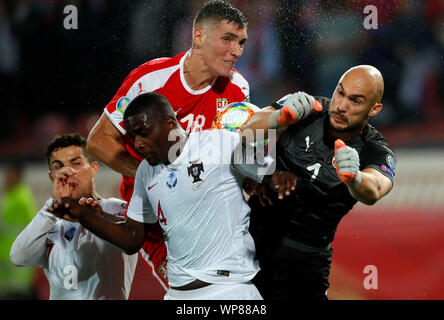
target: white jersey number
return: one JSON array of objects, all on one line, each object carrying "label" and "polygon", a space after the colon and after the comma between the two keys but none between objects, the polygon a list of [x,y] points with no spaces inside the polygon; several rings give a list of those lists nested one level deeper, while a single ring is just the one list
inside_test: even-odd
[{"label": "white jersey number", "polygon": [[318,175],[319,173],[320,167],[321,169],[321,164],[319,163],[314,163],[316,164],[307,167],[307,170],[312,171],[313,171],[313,173],[311,177],[310,181],[314,181]]},{"label": "white jersey number", "polygon": [[160,202],[160,201],[159,199],[158,206],[158,211],[157,218],[159,223],[164,223],[162,224],[167,225],[167,222],[163,212],[162,209]]},{"label": "white jersey number", "polygon": [[206,120],[206,119],[204,115],[198,115],[194,118],[194,114],[190,113],[179,121],[182,123],[188,122],[186,130],[187,133],[193,132],[197,132],[202,130],[205,124]]}]

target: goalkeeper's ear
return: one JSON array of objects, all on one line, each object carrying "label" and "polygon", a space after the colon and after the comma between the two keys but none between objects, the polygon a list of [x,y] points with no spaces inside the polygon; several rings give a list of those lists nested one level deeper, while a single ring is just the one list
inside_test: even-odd
[{"label": "goalkeeper's ear", "polygon": [[369,112],[368,115],[369,117],[373,117],[377,115],[379,113],[382,108],[382,103],[376,103],[375,105],[371,107]]}]

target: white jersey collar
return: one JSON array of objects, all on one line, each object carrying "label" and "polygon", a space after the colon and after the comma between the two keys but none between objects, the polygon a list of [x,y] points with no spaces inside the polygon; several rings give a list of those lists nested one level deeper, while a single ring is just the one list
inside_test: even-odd
[{"label": "white jersey collar", "polygon": [[184,88],[191,94],[195,95],[199,95],[204,93],[208,91],[214,84],[217,78],[218,77],[215,78],[211,84],[204,88],[199,90],[194,90],[189,87],[185,79],[184,72],[184,62],[187,57],[191,54],[191,48],[187,53],[183,55],[183,56],[180,60],[179,67],[180,65],[180,76],[181,82]]}]

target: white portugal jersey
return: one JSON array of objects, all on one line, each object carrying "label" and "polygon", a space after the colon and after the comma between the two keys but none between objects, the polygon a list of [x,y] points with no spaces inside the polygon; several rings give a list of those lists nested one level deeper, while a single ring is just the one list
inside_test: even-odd
[{"label": "white portugal jersey", "polygon": [[259,270],[258,262],[254,260],[255,252],[254,242],[248,230],[250,218],[250,209],[243,196],[241,176],[234,172],[230,166],[233,149],[239,145],[240,139],[238,134],[223,130],[206,130],[198,133],[191,133],[179,157],[171,165],[150,166],[146,160],[142,161],[137,171],[134,190],[127,214],[129,218],[144,223],[153,223],[158,221],[163,229],[167,248],[169,285],[173,287],[182,286],[197,279],[211,283],[241,283],[251,280]]},{"label": "white portugal jersey", "polygon": [[[11,261],[18,266],[33,265],[43,267],[50,286],[50,300],[67,300],[128,299],[137,262],[137,254],[127,255],[121,249],[102,239],[87,230],[77,222],[71,222],[57,218],[45,209],[51,205],[53,200],[49,199],[45,205],[16,239],[11,249]],[[124,217],[126,202],[113,198],[99,201],[103,210],[112,214]]]}]

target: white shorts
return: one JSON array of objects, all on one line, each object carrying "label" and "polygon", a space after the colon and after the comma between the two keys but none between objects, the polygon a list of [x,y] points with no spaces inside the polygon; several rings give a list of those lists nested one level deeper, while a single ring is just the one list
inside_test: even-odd
[{"label": "white shorts", "polygon": [[264,300],[255,285],[251,281],[243,283],[235,284],[212,284],[202,288],[191,290],[177,290],[169,288],[163,299],[166,300]]}]

